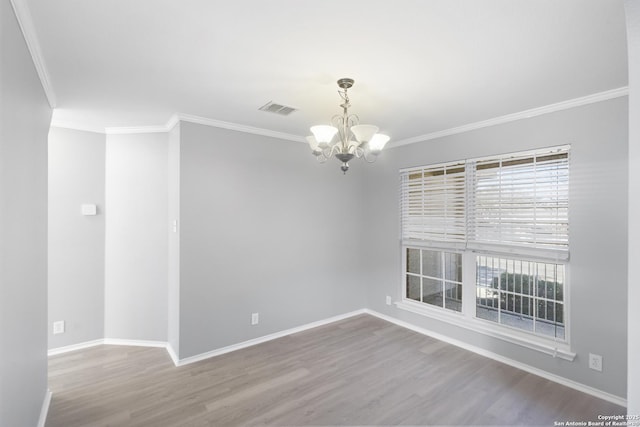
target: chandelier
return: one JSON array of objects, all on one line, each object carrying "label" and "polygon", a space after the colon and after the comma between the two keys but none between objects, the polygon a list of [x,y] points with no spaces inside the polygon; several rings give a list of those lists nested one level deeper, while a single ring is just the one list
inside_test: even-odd
[{"label": "chandelier", "polygon": [[337,90],[344,102],[339,106],[343,109],[342,114],[335,114],[331,120],[332,125],[317,125],[310,128],[313,135],[306,137],[314,156],[322,163],[333,157],[337,158],[342,164],[341,169],[345,175],[349,167],[348,162],[355,157],[364,159],[367,163],[373,163],[389,139],[389,136],[377,133],[378,127],[373,125],[359,124],[359,119],[357,115],[347,112],[351,106],[347,92],[354,84],[354,80],[349,78],[342,78],[336,82],[341,90]]}]

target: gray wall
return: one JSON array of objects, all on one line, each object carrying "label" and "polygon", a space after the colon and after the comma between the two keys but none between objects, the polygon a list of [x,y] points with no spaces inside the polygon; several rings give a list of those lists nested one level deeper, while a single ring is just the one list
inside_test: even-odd
[{"label": "gray wall", "polygon": [[9,0],[0,0],[0,141],[0,426],[33,426],[37,424],[47,389],[47,135],[52,114]]},{"label": "gray wall", "polygon": [[168,174],[168,135],[164,133],[150,134],[106,135],[106,203],[107,207],[105,241],[105,337],[117,339],[167,341],[168,286],[167,282],[168,246]]},{"label": "gray wall", "polygon": [[[104,279],[105,239],[105,135],[96,133],[52,127],[49,133],[49,195],[48,262],[49,316],[48,329],[50,349],[104,338]],[[81,205],[86,203],[97,204],[98,216],[81,216]],[[66,328],[63,334],[52,335],[52,322],[64,319]]]},{"label": "gray wall", "polygon": [[[627,102],[626,97],[407,146],[386,151],[377,166],[367,169],[367,214],[368,228],[376,231],[365,235],[363,248],[367,253],[367,271],[368,307],[413,324],[624,398],[626,394],[627,333]],[[385,305],[385,295],[392,295],[397,301],[401,294],[401,261],[399,231],[399,168],[409,167],[564,144],[572,144],[570,187],[570,328],[572,349],[578,354],[574,362],[565,361],[428,318]],[[587,361],[589,352],[603,355],[604,373],[589,370]]]},{"label": "gray wall", "polygon": [[[369,231],[360,228],[364,212],[362,208],[362,171],[367,165],[355,161],[347,176],[343,176],[335,159],[324,165],[318,165],[305,144],[285,141],[183,122],[181,126],[180,181],[180,357],[184,358],[271,333],[363,308],[366,300],[362,277],[362,234]],[[251,312],[260,312],[260,325],[250,326]]]},{"label": "gray wall", "polygon": [[640,2],[633,0],[625,0],[627,23],[629,62],[629,153],[629,283],[628,316],[629,333],[628,338],[628,414],[640,414],[640,367],[636,361],[640,353],[640,334],[638,330],[640,324],[640,274],[635,268],[635,264],[640,258],[640,204]]}]

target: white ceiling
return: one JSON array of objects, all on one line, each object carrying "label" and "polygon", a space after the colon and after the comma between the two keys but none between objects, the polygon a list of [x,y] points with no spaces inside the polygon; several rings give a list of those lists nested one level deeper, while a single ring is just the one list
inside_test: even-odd
[{"label": "white ceiling", "polygon": [[[376,124],[396,141],[617,88],[627,86],[626,35],[623,0],[315,0],[232,0],[133,0],[22,0],[28,5],[43,58],[56,99],[54,119],[92,128],[164,125],[173,113],[181,113],[296,135],[306,135],[310,125],[326,122],[339,111],[336,79],[352,77],[356,82],[350,93],[353,109],[363,122]],[[286,118],[257,110],[269,100],[300,109]]]}]

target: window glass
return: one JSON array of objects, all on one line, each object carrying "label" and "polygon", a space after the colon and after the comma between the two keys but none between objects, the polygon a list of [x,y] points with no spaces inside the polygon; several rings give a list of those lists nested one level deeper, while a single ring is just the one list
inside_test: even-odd
[{"label": "window glass", "polygon": [[442,296],[443,292],[443,282],[440,280],[428,278],[423,278],[423,299],[422,301],[428,304],[435,305],[439,307],[443,307],[443,300]]},{"label": "window glass", "polygon": [[407,298],[414,300],[421,301],[421,281],[420,277],[415,276],[411,275],[407,275],[407,287],[406,292]]},{"label": "window glass", "polygon": [[546,263],[486,256],[476,256],[476,317],[548,337],[565,339],[563,291],[564,285],[564,264]]},{"label": "window glass", "polygon": [[410,273],[420,274],[420,250],[408,248],[407,251],[407,259],[406,257],[407,266],[406,271]]},{"label": "window glass", "polygon": [[462,311],[462,255],[457,253],[415,248],[406,248],[406,298],[434,306],[456,311]]},{"label": "window glass", "polygon": [[443,277],[447,280],[458,282],[462,282],[462,255],[458,253],[445,253],[444,267],[445,277]]},{"label": "window glass", "polygon": [[442,278],[442,262],[441,258],[442,252],[429,250],[422,250],[423,275],[438,278]]}]

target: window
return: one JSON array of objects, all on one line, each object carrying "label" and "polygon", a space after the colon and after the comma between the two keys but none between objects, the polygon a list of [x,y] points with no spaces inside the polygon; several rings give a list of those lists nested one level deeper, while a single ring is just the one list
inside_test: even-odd
[{"label": "window", "polygon": [[408,169],[401,171],[401,212],[403,251],[404,302],[414,307],[429,307],[444,313],[459,312],[468,320],[499,328],[503,331],[516,330],[528,336],[567,342],[566,310],[566,277],[569,255],[569,146]]},{"label": "window", "polygon": [[406,248],[406,295],[409,299],[456,311],[461,311],[462,301],[462,255],[458,253],[411,248]]},{"label": "window", "polygon": [[476,317],[514,328],[525,330],[535,334],[565,340],[564,322],[564,265],[560,264],[519,260],[488,256],[476,256]]}]

